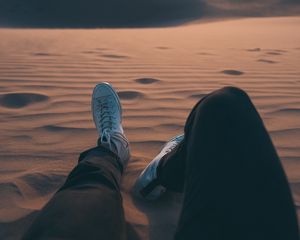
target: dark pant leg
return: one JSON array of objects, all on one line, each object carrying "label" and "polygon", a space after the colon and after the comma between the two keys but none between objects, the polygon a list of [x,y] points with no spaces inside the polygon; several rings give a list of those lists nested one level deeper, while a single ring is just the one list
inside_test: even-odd
[{"label": "dark pant leg", "polygon": [[121,240],[126,239],[125,230],[125,222],[119,185],[122,169],[117,156],[103,147],[99,146],[83,153],[80,156],[78,164],[70,174],[62,188],[58,191],[42,210],[26,234],[23,239],[29,240],[42,239],[58,239],[87,240],[98,239],[105,240]]},{"label": "dark pant leg", "polygon": [[258,113],[245,92],[236,88],[228,87],[211,94],[195,106],[187,121],[185,129],[185,142],[186,146],[184,199],[181,214],[175,239],[227,240],[299,240],[296,214],[289,186],[278,156],[270,138]]},{"label": "dark pant leg", "polygon": [[[158,183],[167,188],[168,190],[176,192],[183,192],[185,180],[186,157],[187,151],[187,141],[185,136],[184,138],[178,146],[162,158],[158,167]],[[209,95],[200,100],[197,105],[202,104],[200,103],[206,99]]]}]

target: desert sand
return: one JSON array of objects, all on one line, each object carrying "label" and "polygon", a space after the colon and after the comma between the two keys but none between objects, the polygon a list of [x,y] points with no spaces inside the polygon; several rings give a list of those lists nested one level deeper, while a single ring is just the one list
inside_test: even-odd
[{"label": "desert sand", "polygon": [[79,153],[96,145],[97,133],[91,116],[90,101],[94,85],[103,81],[109,82],[118,90],[123,106],[125,132],[131,143],[132,157],[125,174],[122,185],[125,212],[129,227],[130,239],[172,239],[180,209],[181,196],[168,193],[160,201],[147,203],[133,198],[131,191],[132,185],[140,172],[157,153],[164,142],[173,136],[182,132],[186,118],[193,105],[206,94],[223,86],[234,85],[242,88],[247,91],[260,112],[276,146],[291,186],[296,206],[300,215],[300,84],[300,17],[279,17],[275,18],[258,18],[222,21],[165,28],[132,29],[54,30],[0,29],[0,223],[0,239],[18,239],[30,224],[38,212],[60,186],[77,161]]}]

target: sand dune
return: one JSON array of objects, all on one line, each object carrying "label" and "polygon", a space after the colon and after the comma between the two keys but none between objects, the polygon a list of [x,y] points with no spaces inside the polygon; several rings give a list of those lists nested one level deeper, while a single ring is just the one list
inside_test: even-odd
[{"label": "sand dune", "polygon": [[[142,27],[165,26],[176,25],[196,20],[207,21],[226,18],[269,16],[288,16],[299,15],[300,11],[300,5],[298,0],[253,0],[249,1],[245,0],[240,1],[224,0],[156,0],[146,1],[134,0],[128,1],[116,0],[112,1],[82,0],[64,0],[66,1],[54,0],[35,1],[29,0],[0,0],[0,26],[5,27],[48,27],[52,28],[65,27],[79,28],[86,27]],[[158,46],[157,49],[164,50],[170,49],[168,46]],[[42,54],[38,56],[46,56]]]},{"label": "sand dune", "polygon": [[130,239],[171,239],[176,227],[176,223],[180,209],[181,196],[169,193],[157,202],[147,203],[134,198],[131,192],[131,188],[137,176],[158,151],[164,142],[173,136],[182,132],[187,115],[195,103],[211,91],[224,86],[233,85],[243,88],[249,93],[263,118],[276,146],[289,179],[297,208],[300,207],[300,72],[299,68],[300,50],[299,17],[278,18],[248,19],[159,29],[87,30],[42,30],[0,29],[0,174],[0,239],[19,239],[41,208],[64,181],[68,173],[75,165],[80,152],[95,145],[97,136],[90,111],[90,100],[93,87],[99,82],[108,81],[118,90],[123,106],[125,132],[131,141],[132,157],[122,183],[122,191],[129,230]]}]

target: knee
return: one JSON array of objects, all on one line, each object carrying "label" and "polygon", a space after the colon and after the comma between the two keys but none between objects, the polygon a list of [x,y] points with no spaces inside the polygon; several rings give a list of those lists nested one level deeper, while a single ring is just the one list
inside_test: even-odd
[{"label": "knee", "polygon": [[234,109],[235,111],[238,110],[236,109],[241,110],[245,109],[251,105],[251,101],[247,93],[243,90],[239,88],[230,86],[229,87],[225,87],[221,89],[217,90],[206,96],[203,100],[199,102],[198,107],[199,110],[209,109],[209,111],[226,112],[227,112]]},{"label": "knee", "polygon": [[222,104],[220,105],[224,106],[233,106],[238,105],[245,102],[248,102],[250,99],[246,92],[240,88],[229,86],[230,87],[225,87],[216,91],[215,91],[208,96],[206,102],[212,103],[216,105]]},{"label": "knee", "polygon": [[218,93],[232,98],[241,99],[247,98],[248,99],[249,97],[247,93],[243,90],[240,88],[232,86],[228,86],[226,87],[225,87],[221,89],[216,91],[216,93]]}]

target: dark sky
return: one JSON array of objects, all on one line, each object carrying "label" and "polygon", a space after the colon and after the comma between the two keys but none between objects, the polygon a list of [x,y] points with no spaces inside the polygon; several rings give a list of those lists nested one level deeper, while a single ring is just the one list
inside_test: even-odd
[{"label": "dark sky", "polygon": [[177,23],[181,21],[209,17],[252,16],[279,15],[299,14],[299,6],[300,0],[0,0],[0,26],[29,27],[128,27],[155,26],[165,25]]}]

